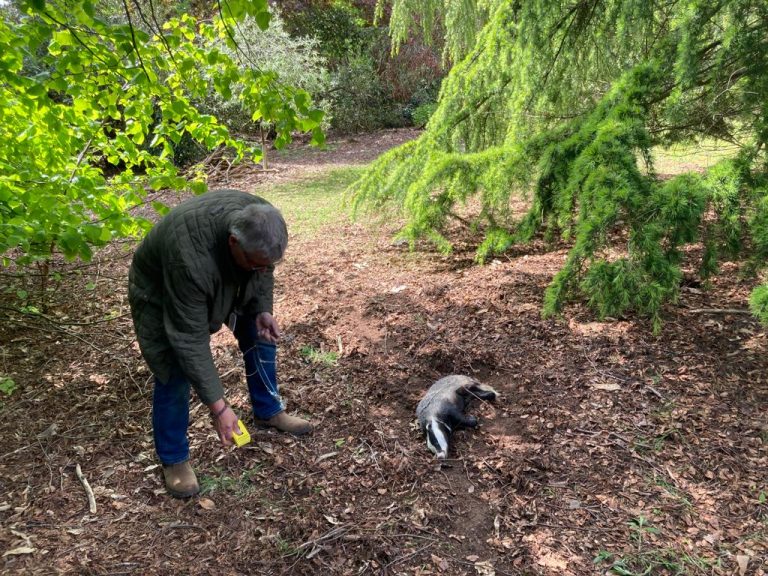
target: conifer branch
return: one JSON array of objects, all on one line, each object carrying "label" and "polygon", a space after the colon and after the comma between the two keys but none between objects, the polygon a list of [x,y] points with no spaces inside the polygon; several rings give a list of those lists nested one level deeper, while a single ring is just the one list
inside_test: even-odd
[{"label": "conifer branch", "polygon": [[[676,300],[688,245],[704,242],[706,267],[714,270],[718,257],[768,253],[768,175],[765,162],[766,133],[759,113],[761,104],[768,100],[768,70],[764,61],[765,43],[760,34],[766,18],[759,0],[729,0],[652,3],[641,11],[629,0],[578,0],[568,3],[499,3],[465,59],[457,64],[443,83],[439,105],[424,135],[405,149],[382,156],[360,180],[355,206],[364,200],[379,208],[390,199],[408,219],[402,235],[412,240],[422,235],[442,249],[451,247],[444,228],[455,215],[454,204],[480,194],[481,206],[476,220],[485,235],[476,253],[480,261],[542,231],[548,240],[565,239],[571,244],[568,259],[546,291],[544,313],[555,314],[570,300],[584,298],[599,317],[620,316],[631,311],[650,318],[654,331],[659,331],[664,303]],[[653,171],[653,148],[659,143],[687,142],[698,134],[736,143],[736,132],[745,132],[754,142],[751,153],[721,160],[717,165],[662,180]],[[528,211],[515,227],[506,230],[495,221],[519,190],[532,195]],[[628,237],[625,255],[609,258],[612,236],[621,228]],[[768,284],[751,305],[768,324]],[[405,0],[393,0],[398,9],[410,15],[419,11]],[[638,157],[646,161],[646,171],[638,165]],[[724,244],[715,250],[713,238]],[[446,39],[458,30],[448,29]]]}]

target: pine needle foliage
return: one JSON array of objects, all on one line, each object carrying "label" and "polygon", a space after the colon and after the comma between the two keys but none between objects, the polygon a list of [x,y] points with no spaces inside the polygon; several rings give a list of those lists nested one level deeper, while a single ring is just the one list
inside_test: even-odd
[{"label": "pine needle foliage", "polygon": [[[380,157],[351,189],[354,210],[394,208],[407,219],[401,235],[412,243],[423,236],[445,251],[452,249],[445,229],[458,208],[472,196],[482,205],[473,224],[485,234],[476,256],[479,262],[538,235],[571,242],[568,258],[545,293],[544,314],[557,314],[568,301],[584,298],[601,318],[635,312],[650,317],[656,330],[660,329],[662,306],[677,298],[685,246],[699,241],[706,248],[698,269],[704,279],[713,273],[722,259],[751,257],[754,270],[762,267],[768,246],[768,200],[766,148],[768,129],[768,6],[763,0],[586,0],[466,1],[468,15],[487,14],[487,22],[477,29],[476,39],[444,81],[435,113],[420,138]],[[697,142],[706,137],[736,143],[739,153],[707,170],[665,179],[655,173],[652,151],[655,146]],[[394,0],[392,30],[395,45],[410,31],[404,12],[415,22],[440,21],[446,28],[444,40],[454,55],[463,53],[453,36],[467,34],[450,23],[448,2],[433,2],[422,13],[414,3]],[[754,293],[751,306],[768,321],[768,289]],[[524,217],[516,219],[509,208],[517,196],[530,201]],[[625,250],[613,250],[617,239],[625,239]]]}]

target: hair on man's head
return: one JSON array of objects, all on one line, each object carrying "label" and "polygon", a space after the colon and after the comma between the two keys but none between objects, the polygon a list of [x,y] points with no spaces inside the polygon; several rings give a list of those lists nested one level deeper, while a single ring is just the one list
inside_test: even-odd
[{"label": "hair on man's head", "polygon": [[273,263],[281,260],[287,247],[288,239],[287,226],[279,210],[271,204],[249,204],[234,214],[230,223],[229,231],[248,255],[257,253],[266,257]]}]

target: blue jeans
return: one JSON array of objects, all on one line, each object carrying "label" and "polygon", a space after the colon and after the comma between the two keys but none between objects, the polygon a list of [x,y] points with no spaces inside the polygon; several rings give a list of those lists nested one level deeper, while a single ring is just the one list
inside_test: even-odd
[{"label": "blue jeans", "polygon": [[[155,377],[152,418],[154,442],[157,454],[163,465],[170,465],[186,461],[189,457],[189,445],[187,435],[189,416],[190,383],[180,369],[175,369],[167,382],[163,382]],[[285,409],[279,393],[276,374],[276,344],[258,340],[254,317],[246,315],[238,316],[234,332],[243,355],[247,384],[254,414],[257,419],[266,420]]]}]

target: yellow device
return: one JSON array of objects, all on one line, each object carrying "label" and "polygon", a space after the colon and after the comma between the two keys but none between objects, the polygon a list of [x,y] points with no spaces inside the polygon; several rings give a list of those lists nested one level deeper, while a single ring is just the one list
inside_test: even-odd
[{"label": "yellow device", "polygon": [[234,431],[232,437],[234,442],[237,447],[241,447],[250,442],[251,441],[251,437],[248,431],[241,420],[238,420],[238,425],[240,429],[241,433],[239,434]]}]

